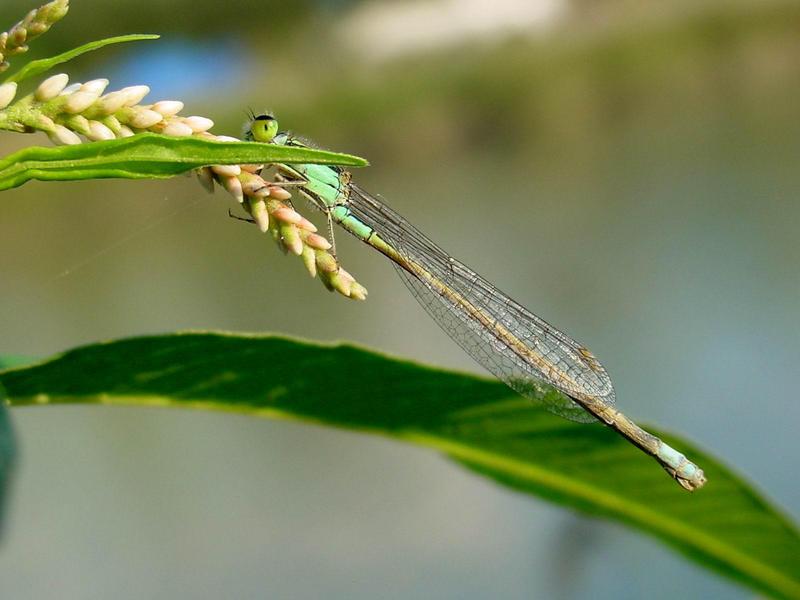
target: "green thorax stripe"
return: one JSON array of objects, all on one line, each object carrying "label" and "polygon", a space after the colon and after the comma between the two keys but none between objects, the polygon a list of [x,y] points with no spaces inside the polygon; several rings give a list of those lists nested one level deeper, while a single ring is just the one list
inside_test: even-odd
[{"label": "green thorax stripe", "polygon": [[333,207],[345,201],[347,196],[347,187],[341,177],[345,172],[340,173],[329,167],[320,165],[304,164],[285,165],[281,164],[277,169],[288,179],[305,179],[308,183],[302,187],[302,191],[314,196],[322,206]]},{"label": "green thorax stripe", "polygon": [[[308,183],[299,190],[317,204],[319,208],[329,207],[332,220],[363,241],[369,241],[374,231],[351,213],[348,204],[350,180],[350,173],[342,169],[330,166],[311,164],[295,164],[289,165],[281,164],[277,166],[281,174],[290,179],[305,179]],[[273,141],[278,144],[304,147],[303,142],[281,133]]]}]

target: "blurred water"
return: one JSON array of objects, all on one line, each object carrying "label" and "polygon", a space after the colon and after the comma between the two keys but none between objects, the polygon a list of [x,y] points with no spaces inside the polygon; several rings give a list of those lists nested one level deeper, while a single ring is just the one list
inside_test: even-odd
[{"label": "blurred water", "polygon": [[[483,65],[466,84],[441,64],[440,89],[408,65],[403,94],[379,101],[393,83],[374,70],[353,76],[352,93],[340,101],[325,93],[329,75],[311,60],[299,74],[291,67],[313,50],[334,65],[345,58],[310,24],[316,42],[246,51],[246,38],[173,42],[120,62],[89,65],[118,84],[151,82],[155,97],[197,98],[187,112],[214,102],[203,94],[242,85],[241,95],[278,104],[290,127],[336,149],[367,154],[374,164],[357,177],[445,247],[535,311],[587,344],[610,369],[625,412],[692,438],[749,477],[795,517],[800,516],[800,490],[787,470],[800,449],[795,431],[800,412],[792,392],[797,387],[800,251],[797,240],[800,139],[796,105],[797,76],[776,66],[783,46],[742,46],[729,80],[717,65],[696,88],[691,58],[667,67],[638,54],[618,73],[591,56],[546,71],[554,84],[525,83],[523,63],[497,90],[498,68]],[[15,598],[238,597],[613,598],[751,597],[645,538],[612,524],[585,519],[499,488],[428,452],[368,436],[232,416],[158,410],[50,407],[13,411],[22,456],[0,566],[3,595]],[[382,257],[341,234],[337,240],[344,265],[371,289],[368,303],[353,304],[332,296],[252,229],[226,217],[231,202],[221,193],[208,197],[194,181],[181,178],[165,182],[92,182],[52,185],[33,183],[7,194],[0,220],[0,353],[43,355],[102,339],[187,328],[273,331],[322,340],[348,339],[435,364],[475,369],[417,305]],[[223,131],[229,134],[244,109],[236,99],[215,108]],[[757,61],[758,87],[738,67]],[[653,68],[657,74],[636,85],[635,74]],[[518,60],[522,50],[509,46],[505,62]],[[265,93],[259,71],[274,73]]]},{"label": "blurred water", "polygon": [[153,95],[162,98],[179,98],[190,101],[200,99],[217,101],[245,81],[252,59],[247,47],[234,35],[216,37],[199,44],[196,40],[179,38],[175,36],[149,44],[145,43],[135,54],[123,55],[113,62],[102,65],[98,70],[106,73],[113,72],[115,87],[133,86],[147,80]]}]

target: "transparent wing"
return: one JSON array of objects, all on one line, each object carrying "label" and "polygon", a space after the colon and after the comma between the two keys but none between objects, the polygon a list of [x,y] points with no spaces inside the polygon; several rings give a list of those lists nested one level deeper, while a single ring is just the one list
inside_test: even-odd
[{"label": "transparent wing", "polygon": [[[569,395],[586,394],[612,405],[616,399],[613,385],[606,371],[588,350],[523,307],[465,265],[450,256],[393,210],[353,184],[348,204],[353,215],[370,227],[408,263],[422,267],[430,276],[420,276],[395,263],[401,278],[420,303],[446,333],[480,364],[524,397],[542,402],[547,409],[563,417],[589,423],[595,419],[570,399]],[[449,293],[433,283],[437,280],[453,293]],[[561,393],[556,393],[543,383],[553,387]]]}]

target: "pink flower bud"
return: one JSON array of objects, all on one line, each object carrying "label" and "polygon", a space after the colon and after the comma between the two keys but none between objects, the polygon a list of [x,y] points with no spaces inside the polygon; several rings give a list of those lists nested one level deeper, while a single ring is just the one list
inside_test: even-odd
[{"label": "pink flower bud", "polygon": [[331,243],[323,237],[315,233],[312,233],[306,236],[305,241],[307,245],[320,250],[327,250],[332,247]]}]

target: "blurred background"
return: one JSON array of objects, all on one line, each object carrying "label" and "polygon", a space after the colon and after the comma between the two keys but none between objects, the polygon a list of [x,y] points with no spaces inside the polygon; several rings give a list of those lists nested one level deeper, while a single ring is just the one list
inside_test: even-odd
[{"label": "blurred background", "polygon": [[[218,133],[238,135],[248,108],[274,110],[282,125],[331,149],[365,155],[373,165],[355,175],[435,240],[530,308],[591,347],[615,378],[620,406],[633,418],[686,435],[733,466],[796,519],[800,514],[800,490],[793,467],[800,452],[798,386],[800,354],[800,168],[800,3],[784,1],[467,0],[355,1],[137,0],[74,0],[68,17],[32,46],[32,57],[47,56],[96,38],[125,33],[161,33],[161,41],[111,47],[67,65],[74,81],[107,76],[112,88],[147,83],[153,99],[183,99],[187,113],[210,116]],[[752,595],[619,525],[592,520],[496,486],[426,450],[360,434],[221,414],[158,409],[50,407],[13,410],[21,455],[0,557],[3,597],[14,598],[674,598],[746,598]],[[0,214],[0,353],[44,356],[97,340],[189,328],[282,333],[318,340],[351,340],[431,364],[478,370],[420,309],[383,257],[341,234],[337,239],[341,261],[371,292],[366,304],[343,300],[308,278],[299,260],[279,254],[272,241],[226,216],[234,202],[221,191],[210,197],[191,178],[166,181],[36,184],[4,193]],[[3,0],[0,30],[18,20],[35,2]],[[2,155],[31,143],[31,137],[0,136]]]}]

